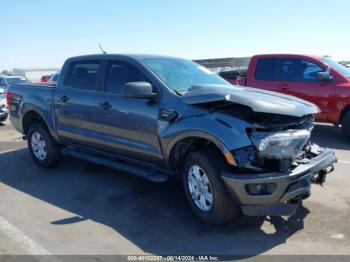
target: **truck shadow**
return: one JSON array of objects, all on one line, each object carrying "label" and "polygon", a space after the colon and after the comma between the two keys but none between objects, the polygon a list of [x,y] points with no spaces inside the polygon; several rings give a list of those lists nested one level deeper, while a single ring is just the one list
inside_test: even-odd
[{"label": "truck shadow", "polygon": [[76,223],[89,219],[108,226],[129,240],[145,252],[159,255],[170,254],[193,254],[228,255],[244,257],[258,255],[286,242],[288,238],[304,227],[304,218],[310,213],[306,208],[300,207],[295,215],[288,218],[276,217],[269,218],[263,217],[247,217],[243,216],[223,226],[213,227],[201,223],[192,213],[187,203],[179,181],[174,180],[161,184],[157,184],[123,174],[117,171],[107,168],[72,159],[67,159],[55,169],[49,170],[40,169],[32,161],[26,149],[22,149],[13,152],[0,154],[0,179],[2,183],[50,204],[75,214],[71,217],[58,217],[49,223],[58,227]]},{"label": "truck shadow", "polygon": [[314,129],[312,133],[312,142],[313,142],[321,146],[330,148],[335,149],[346,150],[350,150],[350,141],[346,139],[342,133],[341,128],[323,124],[316,124]]}]

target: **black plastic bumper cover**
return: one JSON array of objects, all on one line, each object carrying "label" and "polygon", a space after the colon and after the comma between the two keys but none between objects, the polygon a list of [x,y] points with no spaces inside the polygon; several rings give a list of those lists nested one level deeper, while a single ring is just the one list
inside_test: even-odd
[{"label": "black plastic bumper cover", "polygon": [[[334,152],[329,149],[325,149],[322,153],[309,161],[309,163],[300,165],[291,172],[286,172],[280,173],[276,172],[263,174],[235,174],[223,172],[222,175],[223,180],[231,194],[238,200],[242,206],[242,210],[249,209],[248,213],[252,214],[252,208],[257,207],[256,209],[261,210],[258,212],[261,216],[263,214],[261,205],[266,206],[268,211],[272,205],[285,203],[300,196],[309,196],[311,192],[311,186],[312,176],[316,174],[337,162]],[[246,186],[249,184],[269,184],[272,183],[276,185],[274,192],[270,194],[256,195],[252,195],[247,192]]]}]

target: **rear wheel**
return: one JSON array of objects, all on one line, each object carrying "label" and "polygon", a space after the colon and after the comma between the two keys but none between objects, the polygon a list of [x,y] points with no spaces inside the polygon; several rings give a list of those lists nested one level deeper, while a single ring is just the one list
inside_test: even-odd
[{"label": "rear wheel", "polygon": [[350,140],[350,111],[348,111],[348,113],[347,111],[342,119],[342,131],[345,137]]},{"label": "rear wheel", "polygon": [[28,147],[31,155],[34,161],[40,166],[45,168],[49,168],[55,166],[59,162],[61,154],[60,153],[60,147],[53,139],[45,127],[40,124],[34,124],[29,127],[27,134],[28,142]]},{"label": "rear wheel", "polygon": [[195,214],[204,222],[211,225],[216,225],[224,223],[228,221],[239,214],[240,209],[233,199],[220,176],[222,171],[226,164],[219,155],[206,153],[202,152],[191,152],[185,161],[182,172],[184,189],[188,201]]}]

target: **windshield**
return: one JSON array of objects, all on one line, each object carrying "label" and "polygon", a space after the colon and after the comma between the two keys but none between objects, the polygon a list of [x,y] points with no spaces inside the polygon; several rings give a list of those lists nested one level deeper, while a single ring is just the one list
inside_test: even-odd
[{"label": "windshield", "polygon": [[188,60],[172,58],[145,58],[144,61],[147,67],[159,77],[167,86],[176,91],[181,92],[185,92],[194,85],[210,84],[229,85],[229,83],[208,69],[200,65]]},{"label": "windshield", "polygon": [[350,69],[329,58],[327,57],[320,57],[320,60],[328,65],[343,75],[348,78],[350,78]]},{"label": "windshield", "polygon": [[22,77],[13,77],[9,78],[6,78],[7,83],[10,85],[16,84],[20,84],[29,83],[29,82],[26,78]]}]

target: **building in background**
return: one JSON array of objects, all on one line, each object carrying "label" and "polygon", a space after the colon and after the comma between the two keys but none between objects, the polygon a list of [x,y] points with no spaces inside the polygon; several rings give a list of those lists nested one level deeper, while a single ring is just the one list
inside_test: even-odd
[{"label": "building in background", "polygon": [[209,59],[193,60],[196,62],[216,72],[224,71],[229,70],[248,67],[251,57],[234,57],[230,58],[217,58]]},{"label": "building in background", "polygon": [[13,70],[13,74],[16,75],[25,77],[31,81],[31,82],[36,83],[40,82],[42,77],[45,76],[49,76],[55,73],[61,69],[57,68],[14,68]]}]

